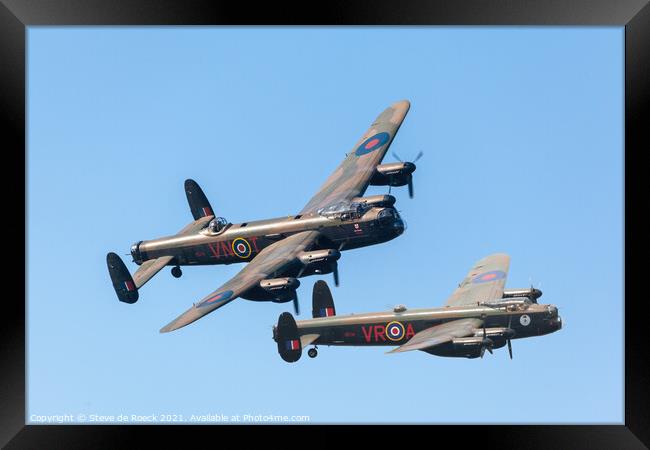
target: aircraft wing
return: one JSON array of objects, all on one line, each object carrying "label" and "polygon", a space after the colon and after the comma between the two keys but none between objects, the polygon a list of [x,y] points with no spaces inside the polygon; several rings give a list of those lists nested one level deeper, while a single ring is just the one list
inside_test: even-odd
[{"label": "aircraft wing", "polygon": [[470,270],[467,275],[448,299],[446,305],[451,306],[458,306],[472,304],[479,302],[488,301],[502,298],[510,261],[510,257],[505,254],[493,254],[482,259],[475,264]]},{"label": "aircraft wing", "polygon": [[320,208],[363,195],[375,171],[376,166],[380,164],[405,117],[410,107],[410,103],[406,99],[393,104],[382,112],[354,146],[345,159],[326,181],[299,214],[305,214],[316,211]]},{"label": "aircraft wing", "polygon": [[[142,263],[133,275],[133,280],[138,290],[141,287],[155,275],[173,259],[173,256],[163,256],[158,258],[146,261]],[[212,215],[208,215],[192,222],[187,225],[177,233],[177,235],[192,234],[200,230],[207,225],[214,216]]]},{"label": "aircraft wing", "polygon": [[319,233],[315,231],[304,231],[288,237],[265,248],[235,276],[219,288],[196,303],[189,309],[160,330],[161,333],[169,332],[185,326],[191,323],[235,299],[250,289],[258,285],[262,280],[279,276],[292,265],[297,263],[296,255],[307,249],[318,237]]},{"label": "aircraft wing", "polygon": [[417,350],[424,350],[450,341],[455,338],[465,337],[473,335],[476,329],[482,325],[482,320],[471,318],[469,319],[461,319],[455,320],[431,327],[421,331],[414,335],[408,342],[397,348],[386,353],[396,353]]}]

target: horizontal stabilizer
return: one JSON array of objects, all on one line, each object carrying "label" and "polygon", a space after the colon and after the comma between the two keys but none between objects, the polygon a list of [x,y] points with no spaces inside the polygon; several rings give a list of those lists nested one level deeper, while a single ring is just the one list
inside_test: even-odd
[{"label": "horizontal stabilizer", "polygon": [[140,288],[155,275],[164,267],[172,261],[173,256],[163,256],[158,258],[150,260],[145,261],[136,271],[133,276],[136,286],[139,289]]},{"label": "horizontal stabilizer", "polygon": [[117,254],[111,252],[107,254],[107,265],[113,286],[120,301],[128,303],[135,303],[138,299],[139,294],[134,281],[123,261]]},{"label": "horizontal stabilizer", "polygon": [[204,193],[198,184],[193,179],[187,179],[184,185],[187,198],[191,212],[195,220],[197,220],[203,217],[214,215],[212,208]]},{"label": "horizontal stabilizer", "polygon": [[[136,288],[139,289],[161,270],[166,266],[174,264],[174,257],[170,255],[166,255],[153,259],[146,260],[140,264],[140,266],[133,275],[133,279],[135,282]],[[176,236],[187,235],[193,234],[205,227],[207,223],[214,216],[209,216],[196,220],[190,223],[177,233]]]},{"label": "horizontal stabilizer", "polygon": [[279,316],[276,332],[276,339],[278,346],[278,351],[283,360],[287,362],[295,362],[300,359],[302,351],[302,346],[295,320],[291,314],[286,312]]},{"label": "horizontal stabilizer", "polygon": [[335,309],[332,295],[330,289],[325,281],[319,280],[314,284],[312,296],[312,318],[329,317],[335,315]]},{"label": "horizontal stabilizer", "polygon": [[300,336],[300,340],[302,348],[304,348],[310,345],[320,337],[320,334],[308,334]]}]

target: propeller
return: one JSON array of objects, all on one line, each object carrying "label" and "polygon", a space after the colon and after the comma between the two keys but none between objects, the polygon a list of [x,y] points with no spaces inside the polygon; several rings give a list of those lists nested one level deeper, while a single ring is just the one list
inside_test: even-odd
[{"label": "propeller", "polygon": [[308,266],[303,266],[299,271],[296,277],[296,278],[300,278],[302,276],[304,272],[307,267]]},{"label": "propeller", "polygon": [[[533,277],[531,276],[529,276],[529,281],[531,289],[533,289],[534,288]],[[536,290],[537,289],[541,289],[542,283],[540,280],[537,284]]]},{"label": "propeller", "polygon": [[298,315],[300,314],[300,310],[298,298],[297,293],[295,293],[293,299],[293,304],[296,315]]},{"label": "propeller", "polygon": [[542,287],[542,283],[540,280],[537,285],[538,294],[538,298],[542,296],[541,285]]},{"label": "propeller", "polygon": [[[314,262],[309,259],[304,260],[299,258],[302,264],[295,278],[299,278],[303,276],[305,272],[309,267],[310,274],[314,274],[333,273],[334,282],[337,287],[339,286],[339,275],[337,258],[340,258],[340,252],[347,243],[347,240],[340,243],[337,251],[339,255],[337,255],[330,250],[327,252],[329,256],[335,256],[328,262],[319,262],[316,267],[312,267],[311,263]],[[326,269],[325,264],[329,264]],[[310,259],[313,255],[309,255]]]},{"label": "propeller", "polygon": [[[507,340],[507,345],[510,359],[512,360],[513,358],[512,351],[512,347],[511,340],[509,337]],[[508,325],[508,329],[511,329],[512,315],[510,315],[509,318]]]},{"label": "propeller", "polygon": [[[333,261],[331,266],[334,280],[335,286],[338,287],[340,283],[339,276],[338,265],[338,261],[336,260],[334,261]],[[339,245],[338,249],[339,253],[343,248],[348,242],[349,241],[345,240]]]},{"label": "propeller", "polygon": [[[418,161],[423,155],[423,151],[420,151],[416,156],[412,162],[414,163]],[[403,162],[405,162],[394,152],[392,152],[393,157],[395,157],[398,161]]]},{"label": "propeller", "polygon": [[483,341],[481,346],[480,355],[482,359],[486,349],[488,350],[490,354],[493,354],[492,346],[492,342],[491,340],[487,338],[485,324],[483,326]]},{"label": "propeller", "polygon": [[339,278],[338,265],[337,261],[334,261],[332,264],[332,270],[335,286],[338,287],[339,285]]},{"label": "propeller", "polygon": [[[407,182],[409,195],[409,198],[413,198],[414,194],[413,177],[411,172],[408,176]],[[413,163],[413,164],[419,160],[423,155],[423,151],[420,151],[416,156],[411,163]],[[405,162],[394,152],[392,152],[393,157],[397,159],[398,161],[403,162]],[[389,186],[389,195],[390,193],[390,184]]]}]

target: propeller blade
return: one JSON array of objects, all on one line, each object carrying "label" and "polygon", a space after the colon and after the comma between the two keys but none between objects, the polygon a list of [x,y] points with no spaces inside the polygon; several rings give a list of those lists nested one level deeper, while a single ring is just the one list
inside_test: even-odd
[{"label": "propeller blade", "polygon": [[423,153],[421,150],[412,162],[414,163],[420,159],[423,155]]},{"label": "propeller blade", "polygon": [[486,346],[484,342],[486,338],[486,331],[485,324],[483,324],[483,341],[481,344],[480,354],[480,358],[483,358],[485,352]]},{"label": "propeller blade", "polygon": [[403,162],[403,160],[394,152],[392,152],[393,157],[395,157],[398,161]]},{"label": "propeller blade", "polygon": [[335,286],[338,287],[339,285],[339,278],[338,265],[337,261],[334,261],[332,265],[332,270]]},{"label": "propeller blade", "polygon": [[[509,352],[510,359],[512,359],[512,350],[511,339],[507,339],[508,352]],[[508,329],[511,329],[512,317],[510,314],[508,324]]]},{"label": "propeller blade", "polygon": [[297,293],[294,295],[293,302],[294,308],[296,315],[298,315],[300,314],[300,310],[299,305]]},{"label": "propeller blade", "polygon": [[408,180],[408,187],[409,197],[413,199],[414,193],[413,179],[412,175],[409,175]]}]

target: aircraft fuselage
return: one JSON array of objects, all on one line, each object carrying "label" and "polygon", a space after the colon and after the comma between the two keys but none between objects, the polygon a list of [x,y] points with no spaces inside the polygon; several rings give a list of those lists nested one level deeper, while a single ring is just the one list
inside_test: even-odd
[{"label": "aircraft fuselage", "polygon": [[[368,346],[398,346],[406,343],[418,332],[453,320],[475,318],[483,321],[487,337],[493,341],[495,348],[504,347],[508,338],[517,339],[548,334],[560,329],[562,325],[557,308],[553,305],[534,304],[513,311],[506,308],[497,308],[477,305],[471,306],[443,307],[407,310],[400,312],[391,311],[316,318],[296,322],[299,336],[318,334],[318,338],[312,342],[313,345]],[[429,353],[441,356],[478,357],[477,348],[451,343],[436,346],[433,350],[424,350]],[[474,336],[481,337],[484,329],[479,328]]]},{"label": "aircraft fuselage", "polygon": [[206,265],[238,263],[251,261],[256,255],[266,247],[293,234],[304,231],[317,230],[323,237],[320,247],[347,250],[385,242],[393,239],[403,233],[405,225],[394,207],[372,207],[359,217],[328,217],[317,214],[300,215],[228,225],[218,233],[212,233],[207,227],[192,235],[174,236],[139,242],[132,246],[132,255],[135,263],[141,264],[145,261],[163,256],[174,256],[169,265]]}]

